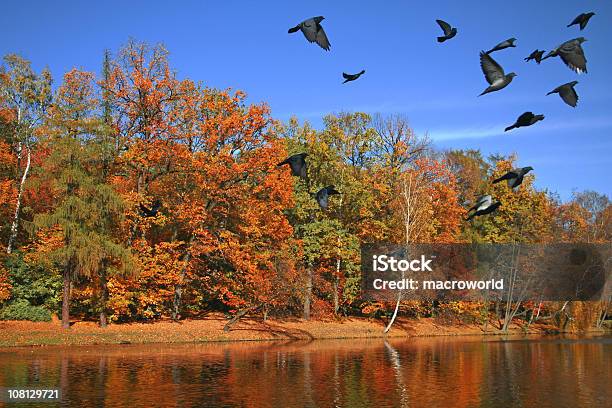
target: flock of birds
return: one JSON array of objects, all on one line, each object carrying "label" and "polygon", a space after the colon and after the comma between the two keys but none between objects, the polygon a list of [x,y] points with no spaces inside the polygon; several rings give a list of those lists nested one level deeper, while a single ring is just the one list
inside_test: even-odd
[{"label": "flock of birds", "polygon": [[[515,47],[516,38],[511,38],[499,43],[489,50],[480,52],[480,66],[489,85],[479,96],[498,91],[509,85],[516,74],[512,72],[506,75],[501,66],[492,58],[490,54],[510,47]],[[586,60],[581,44],[587,40],[583,36],[565,42],[544,56],[545,51],[536,49],[524,60],[528,62],[534,60],[538,65],[545,59],[558,56],[571,69],[577,73],[587,73]],[[288,33],[302,32],[305,37],[309,42],[318,44],[323,49],[329,51],[331,44],[321,24],[324,16],[317,16],[305,20],[288,30]],[[306,153],[297,153],[280,162],[277,166],[289,165],[293,176],[301,177],[305,182],[310,193],[310,185],[307,173]],[[490,214],[500,207],[501,203],[493,199],[491,195],[482,195],[468,211],[468,221],[475,217]],[[530,166],[511,170],[493,181],[493,185],[505,180],[510,188],[516,190],[522,183],[525,175],[534,169]],[[564,102],[573,107],[577,105],[578,97],[574,88],[578,81],[571,81],[556,88],[546,95],[558,93]],[[341,194],[333,185],[328,185],[311,194],[323,211],[328,208],[330,196]],[[525,112],[517,118],[515,123],[505,129],[507,131],[521,127],[530,126],[544,119],[544,115]],[[443,20],[436,20],[444,35],[436,38],[441,43],[454,38],[459,30]],[[156,217],[161,207],[160,200],[154,200],[150,208],[140,203],[140,215],[145,218]],[[579,14],[567,27],[574,25],[579,25],[581,31],[586,27],[594,12]],[[343,73],[344,83],[354,81],[364,74],[365,69],[355,74]]]},{"label": "flock of birds", "polygon": [[[480,52],[480,65],[486,80],[489,85],[479,96],[502,90],[511,83],[516,74],[512,72],[506,74],[502,66],[491,57],[492,53],[516,46],[516,38],[510,38],[499,43],[489,50]],[[579,37],[564,42],[544,56],[545,50],[536,49],[529,56],[523,59],[527,62],[534,61],[539,64],[547,58],[558,57],[573,71],[579,74],[587,72],[586,59],[582,45],[587,40],[583,37]],[[315,43],[328,52],[331,46],[330,42],[322,25],[323,16],[317,16],[305,20],[288,30],[289,33],[301,32],[309,42]],[[494,200],[492,196],[487,194],[479,197],[475,204],[468,211],[468,221],[476,217],[492,213],[500,207],[501,202]],[[309,185],[307,174],[306,152],[290,156],[277,166],[289,165],[293,176],[301,177]],[[505,180],[510,188],[516,191],[523,181],[525,175],[534,169],[529,166],[511,170],[493,181],[493,185]],[[572,81],[561,85],[550,91],[547,95],[558,93],[562,100],[571,107],[577,107],[578,96],[574,88],[578,81]],[[546,118],[541,114],[536,114],[528,111],[521,114],[513,124],[504,129],[508,131],[516,128],[530,126]],[[312,194],[322,209],[328,209],[329,195],[340,194],[333,185],[329,185]],[[442,36],[437,37],[437,42],[442,43],[455,37],[458,32],[457,28],[440,19],[436,20],[443,32]],[[567,27],[579,25],[581,31],[585,29],[594,12],[579,14]],[[358,73],[352,74],[343,73],[344,83],[356,80],[365,73],[365,69]]]}]

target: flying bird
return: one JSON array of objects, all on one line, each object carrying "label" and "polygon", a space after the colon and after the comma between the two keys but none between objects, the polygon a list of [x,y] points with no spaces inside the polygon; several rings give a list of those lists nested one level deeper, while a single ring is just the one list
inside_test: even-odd
[{"label": "flying bird", "polygon": [[522,183],[525,175],[534,169],[530,166],[526,167],[514,169],[506,173],[502,176],[494,180],[493,185],[504,180],[507,180],[507,184],[509,188],[515,189],[519,187]]},{"label": "flying bird", "polygon": [[157,214],[161,206],[161,204],[160,200],[155,200],[152,204],[152,205],[150,209],[145,206],[145,205],[141,203],[139,204],[141,216],[146,218],[155,217]]},{"label": "flying bird", "polygon": [[466,220],[467,221],[468,221],[474,218],[474,217],[489,214],[495,211],[502,204],[498,201],[496,201],[492,203],[487,207],[483,209],[478,210],[471,214]]},{"label": "flying bird", "polygon": [[502,67],[488,54],[481,50],[480,57],[480,65],[486,79],[490,86],[483,91],[479,96],[505,88],[512,80],[517,75],[513,72],[506,75]]},{"label": "flying bird", "polygon": [[582,73],[587,73],[587,67],[586,65],[587,61],[583,50],[581,44],[588,40],[583,37],[580,37],[567,41],[548,53],[542,60],[552,57],[559,56],[562,60],[570,69],[579,74]]},{"label": "flying bird", "polygon": [[474,206],[467,211],[474,211],[471,215],[470,214],[466,220],[467,222],[477,216],[485,215],[491,213],[497,209],[501,204],[499,201],[492,201],[492,197],[489,195],[485,195],[480,197]]},{"label": "flying bird", "polygon": [[515,47],[517,46],[513,43],[516,41],[516,38],[510,38],[498,44],[488,51],[485,53],[489,54],[493,52],[505,49],[511,47]]},{"label": "flying bird", "polygon": [[321,208],[323,209],[327,209],[328,207],[328,200],[330,195],[341,194],[339,191],[335,190],[335,186],[334,185],[330,185],[323,188],[318,191],[315,196],[316,200]]},{"label": "flying bird", "polygon": [[297,176],[303,179],[307,180],[307,164],[305,158],[309,155],[306,153],[300,153],[291,156],[276,165],[281,166],[288,164],[291,170],[293,176]]},{"label": "flying bird", "polygon": [[438,19],[436,21],[442,30],[443,30],[444,34],[443,36],[437,37],[437,41],[441,43],[454,37],[457,33],[457,28],[453,27],[452,28],[450,24],[442,20]]},{"label": "flying bird", "polygon": [[578,84],[578,81],[573,81],[559,86],[546,95],[550,95],[554,93],[558,93],[563,101],[567,104],[572,107],[576,107],[579,98],[574,88],[575,85]]},{"label": "flying bird", "polygon": [[505,132],[516,128],[530,126],[541,120],[545,118],[542,114],[535,115],[531,112],[525,112],[519,116],[514,124],[510,126],[505,128]]},{"label": "flying bird", "polygon": [[535,60],[537,64],[540,64],[541,61],[544,53],[546,51],[537,49],[534,51],[526,58],[524,60],[528,62],[532,60]]},{"label": "flying bird", "polygon": [[573,25],[579,25],[581,31],[585,28],[588,23],[590,19],[596,13],[592,12],[588,12],[590,13],[583,13],[577,16],[571,23],[566,26],[569,27]]},{"label": "flying bird", "polygon": [[490,195],[483,195],[478,198],[478,199],[474,206],[473,206],[467,211],[469,212],[488,207],[491,204],[492,200],[492,196]]},{"label": "flying bird", "polygon": [[357,79],[366,72],[363,70],[358,73],[354,74],[348,74],[343,72],[343,74],[342,74],[345,79],[346,80],[342,83],[345,83],[356,80]]},{"label": "flying bird", "polygon": [[316,42],[319,46],[325,50],[329,51],[331,45],[329,41],[323,28],[320,23],[324,20],[324,16],[318,16],[305,20],[294,27],[289,29],[287,33],[294,33],[301,30],[304,35],[309,42]]}]

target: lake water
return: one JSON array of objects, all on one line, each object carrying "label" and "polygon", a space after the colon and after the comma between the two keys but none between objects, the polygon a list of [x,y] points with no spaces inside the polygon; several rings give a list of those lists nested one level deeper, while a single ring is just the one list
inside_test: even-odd
[{"label": "lake water", "polygon": [[383,340],[326,340],[286,343],[257,342],[222,344],[94,346],[0,349],[0,387],[33,388],[61,388],[62,403],[0,403],[4,407],[32,406],[41,407],[377,407],[555,407],[612,407],[612,337],[572,338],[500,338],[486,337],[391,339],[388,343]]}]

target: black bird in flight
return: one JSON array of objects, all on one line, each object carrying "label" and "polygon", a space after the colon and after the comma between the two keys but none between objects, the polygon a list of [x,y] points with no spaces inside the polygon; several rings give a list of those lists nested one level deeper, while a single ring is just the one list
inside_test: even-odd
[{"label": "black bird in flight", "polygon": [[467,222],[477,216],[485,215],[491,213],[497,209],[501,204],[498,200],[493,203],[491,195],[482,195],[478,200],[474,206],[467,211],[474,211],[471,215],[470,214],[466,220]]},{"label": "black bird in flight", "polygon": [[494,47],[485,53],[489,54],[493,52],[505,49],[511,47],[515,47],[517,46],[513,43],[516,41],[516,38],[510,38],[506,40],[494,46]]},{"label": "black bird in flight", "polygon": [[287,33],[294,33],[301,30],[304,35],[309,42],[316,42],[319,46],[325,50],[329,51],[331,45],[329,41],[323,28],[320,23],[324,20],[324,16],[318,16],[305,20],[294,27],[289,29]]},{"label": "black bird in flight", "polygon": [[494,180],[493,185],[504,180],[507,180],[507,184],[509,188],[515,189],[519,187],[522,183],[525,175],[534,169],[530,166],[526,167],[514,169],[508,172],[502,176]]},{"label": "black bird in flight", "polygon": [[139,204],[141,216],[146,218],[155,217],[157,214],[161,206],[161,201],[156,199],[152,204],[151,208],[150,209],[145,206],[145,205],[141,203]]},{"label": "black bird in flight", "polygon": [[442,30],[443,30],[444,34],[443,36],[437,37],[437,41],[441,43],[454,37],[457,33],[457,28],[453,27],[452,28],[450,24],[442,20],[438,19],[436,21]]},{"label": "black bird in flight", "polygon": [[481,50],[480,57],[480,65],[486,79],[490,86],[483,91],[479,96],[505,88],[512,80],[517,75],[513,72],[506,75],[502,67],[488,54]]},{"label": "black bird in flight", "polygon": [[580,37],[567,41],[548,53],[542,60],[552,57],[559,56],[562,60],[570,69],[579,74],[582,73],[587,73],[587,67],[586,65],[587,61],[583,50],[581,44],[587,41],[584,37]]},{"label": "black bird in flight", "polygon": [[339,191],[335,190],[334,184],[323,188],[318,191],[315,196],[316,200],[321,208],[323,209],[327,209],[328,207],[328,200],[330,195],[341,194]]},{"label": "black bird in flight", "polygon": [[354,74],[348,74],[343,72],[343,74],[342,74],[344,79],[346,79],[342,82],[345,83],[356,80],[357,79],[366,72],[363,70],[358,73]]},{"label": "black bird in flight", "polygon": [[571,23],[566,26],[569,27],[573,25],[579,25],[581,31],[586,27],[590,19],[596,13],[592,12],[587,12],[589,13],[583,13],[577,16]]},{"label": "black bird in flight", "polygon": [[537,64],[540,64],[541,61],[544,53],[546,51],[535,49],[527,58],[523,59],[528,62],[532,60],[535,60]]},{"label": "black bird in flight", "polygon": [[492,200],[492,196],[490,195],[483,195],[478,198],[478,199],[474,206],[473,206],[467,211],[469,212],[477,210],[480,208],[485,208],[487,207],[491,204]]},{"label": "black bird in flight", "polygon": [[516,128],[530,126],[541,120],[545,118],[542,114],[535,115],[531,112],[525,112],[519,116],[514,124],[510,126],[505,128],[505,132]]},{"label": "black bird in flight", "polygon": [[297,176],[305,180],[307,179],[307,164],[305,158],[309,155],[306,153],[300,153],[291,156],[276,165],[281,166],[288,164],[291,170],[293,176]]},{"label": "black bird in flight", "polygon": [[578,84],[578,81],[573,81],[559,86],[546,95],[550,95],[554,93],[558,93],[563,101],[567,104],[572,107],[576,107],[579,98],[574,88],[575,85]]}]

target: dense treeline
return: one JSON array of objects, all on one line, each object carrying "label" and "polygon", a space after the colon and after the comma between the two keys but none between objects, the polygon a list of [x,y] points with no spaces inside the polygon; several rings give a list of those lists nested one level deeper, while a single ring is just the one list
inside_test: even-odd
[{"label": "dense treeline", "polygon": [[[437,152],[426,138],[414,134],[405,117],[346,113],[326,116],[321,131],[293,119],[284,124],[274,120],[265,104],[247,104],[243,92],[212,89],[188,79],[179,79],[169,65],[166,49],[131,42],[114,57],[106,53],[100,75],[73,69],[53,88],[49,71],[33,72],[29,62],[16,55],[6,56],[0,77],[0,236],[3,248],[0,269],[0,318],[46,320],[52,312],[62,316],[65,328],[69,323],[69,313],[106,322],[195,317],[210,311],[224,311],[237,318],[248,313],[279,316],[390,315],[393,305],[363,301],[360,297],[360,243],[384,240],[392,242],[544,242],[565,241],[610,242],[612,206],[607,197],[591,191],[576,193],[571,201],[564,204],[549,192],[535,190],[531,174],[517,192],[490,181],[519,164],[515,156],[483,157],[478,150]],[[416,316],[448,315],[484,319],[500,307],[472,303],[430,304],[404,302],[400,313]],[[483,192],[493,193],[503,204],[493,215],[465,222],[466,209]],[[292,177],[287,168],[275,166],[290,154],[308,152],[308,180]],[[332,197],[328,210],[321,210],[311,193],[330,184],[343,193]],[[573,307],[548,305],[552,315],[578,313]],[[589,325],[606,305],[589,305]],[[520,305],[526,317],[535,304]]]}]

